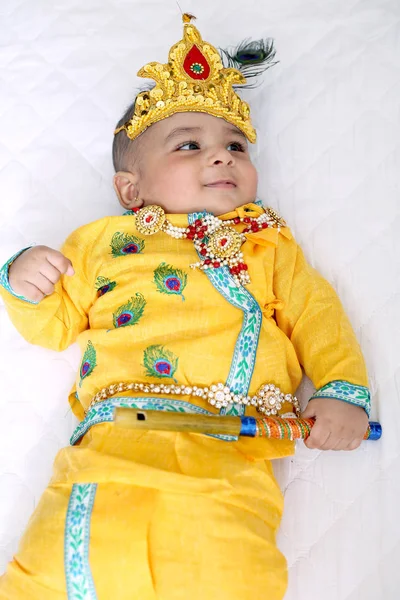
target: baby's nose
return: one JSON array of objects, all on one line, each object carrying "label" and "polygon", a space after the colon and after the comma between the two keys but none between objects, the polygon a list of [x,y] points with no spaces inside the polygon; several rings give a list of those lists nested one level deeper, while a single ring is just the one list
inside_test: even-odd
[{"label": "baby's nose", "polygon": [[234,160],[230,152],[223,148],[222,149],[215,151],[215,152],[212,156],[212,161],[214,165],[223,164],[233,164]]}]

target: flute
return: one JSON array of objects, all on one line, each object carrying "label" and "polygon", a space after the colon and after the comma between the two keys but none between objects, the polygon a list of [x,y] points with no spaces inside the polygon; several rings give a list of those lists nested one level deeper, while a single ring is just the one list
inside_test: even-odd
[{"label": "flute", "polygon": [[[283,439],[288,440],[307,439],[315,422],[315,419],[308,419],[273,417],[265,417],[259,418],[247,416],[237,416],[203,415],[199,414],[117,407],[114,411],[114,423],[120,427],[142,430],[153,430],[198,433],[207,434],[253,437],[264,437],[272,439]],[[379,422],[369,422],[368,428],[364,436],[363,440],[377,440],[381,438],[382,428]]]}]

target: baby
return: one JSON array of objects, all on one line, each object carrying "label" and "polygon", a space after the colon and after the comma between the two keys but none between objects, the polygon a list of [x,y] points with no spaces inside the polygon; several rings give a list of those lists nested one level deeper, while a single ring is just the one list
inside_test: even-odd
[{"label": "baby", "polygon": [[357,340],[333,288],[306,262],[286,223],[257,199],[257,172],[249,156],[248,142],[256,141],[247,106],[235,93],[231,84],[245,81],[239,71],[223,68],[217,50],[202,40],[189,15],[184,15],[184,38],[170,49],[168,65],[148,64],[139,73],[157,80],[154,89],[140,93],[117,126],[113,150],[115,191],[125,214],[104,218],[80,228],[69,237],[60,252],[41,245],[21,251],[3,267],[0,292],[15,326],[29,342],[61,351],[77,340],[82,350],[81,366],[69,402],[81,422],[71,438],[71,447],[60,450],[56,458],[53,477],[33,515],[16,556],[0,582],[0,599],[155,599],[254,598],[283,599],[287,584],[286,561],[274,544],[284,500],[272,473],[271,459],[293,454],[293,442],[117,428],[112,421],[116,407],[148,408],[200,414],[245,415],[300,413],[294,393],[301,380],[303,367],[317,389],[302,416],[316,421],[306,445],[310,448],[352,450],[359,446],[367,428],[370,403],[365,365]]}]

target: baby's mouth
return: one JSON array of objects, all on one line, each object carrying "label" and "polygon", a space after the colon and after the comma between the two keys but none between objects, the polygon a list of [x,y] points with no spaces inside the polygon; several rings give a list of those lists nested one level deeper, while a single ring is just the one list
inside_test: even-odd
[{"label": "baby's mouth", "polygon": [[236,188],[236,184],[233,182],[229,180],[220,180],[206,185],[205,187],[216,188]]}]

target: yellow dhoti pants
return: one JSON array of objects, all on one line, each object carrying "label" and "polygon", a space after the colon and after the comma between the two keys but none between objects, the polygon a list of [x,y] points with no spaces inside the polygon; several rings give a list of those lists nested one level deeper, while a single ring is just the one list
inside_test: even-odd
[{"label": "yellow dhoti pants", "polygon": [[165,432],[138,432],[114,428],[112,424],[104,423],[91,428],[77,446],[62,449],[56,457],[53,477],[30,521],[17,553],[0,582],[0,600],[117,599],[164,600],[245,599],[282,600],[287,582],[286,561],[274,544],[282,512],[283,500],[269,461],[256,462],[242,452],[235,444],[200,435]]}]

